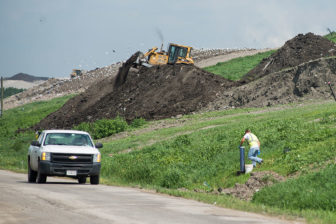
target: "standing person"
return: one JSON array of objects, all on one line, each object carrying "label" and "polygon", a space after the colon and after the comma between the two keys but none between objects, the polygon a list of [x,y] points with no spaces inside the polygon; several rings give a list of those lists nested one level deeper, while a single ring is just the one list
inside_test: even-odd
[{"label": "standing person", "polygon": [[257,137],[257,136],[252,133],[251,132],[249,129],[245,129],[245,134],[241,140],[240,147],[241,147],[246,139],[249,144],[250,150],[249,148],[248,158],[252,161],[253,167],[255,167],[257,162],[261,164],[264,161],[260,158],[256,156],[260,153],[260,142]]}]

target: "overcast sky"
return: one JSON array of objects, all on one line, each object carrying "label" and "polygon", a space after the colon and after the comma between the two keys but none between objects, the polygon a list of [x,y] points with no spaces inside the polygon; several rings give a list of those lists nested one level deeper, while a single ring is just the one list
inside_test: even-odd
[{"label": "overcast sky", "polygon": [[336,1],[332,0],[187,0],[172,0],[166,1],[150,0],[25,0],[0,0],[0,76],[9,77],[17,73],[22,72],[37,76],[60,77],[68,77],[73,68],[89,70],[125,60],[133,53],[138,50],[145,51],[154,46],[160,46],[162,37],[165,45],[170,42],[188,45],[197,48],[255,48],[280,47],[288,40],[300,33],[311,32],[322,35],[327,34],[327,29],[336,30]]}]

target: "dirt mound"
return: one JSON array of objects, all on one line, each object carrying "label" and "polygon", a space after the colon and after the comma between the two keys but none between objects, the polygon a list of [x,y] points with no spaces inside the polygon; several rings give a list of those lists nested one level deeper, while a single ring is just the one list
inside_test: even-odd
[{"label": "dirt mound", "polygon": [[73,98],[59,110],[51,114],[38,124],[34,129],[61,128],[70,128],[82,122],[93,121],[104,118],[113,118],[119,115],[123,117],[128,121],[141,117],[148,120],[168,118],[173,116],[191,113],[197,111],[207,111],[237,107],[261,107],[313,99],[333,99],[327,82],[336,83],[336,57],[315,60],[283,71],[270,74],[250,83],[243,85],[225,79],[207,72],[194,66],[188,65],[173,65],[157,66],[150,68],[143,67],[139,70],[131,69],[124,83],[115,87],[116,81],[115,76],[111,76],[98,83],[93,85],[83,93]]},{"label": "dirt mound", "polygon": [[336,55],[336,45],[332,42],[321,36],[310,33],[304,34],[306,35],[300,34],[292,39],[287,41],[280,49],[267,58],[266,58],[257,66],[245,75],[242,80],[244,84],[262,77],[268,74],[280,71],[284,69],[293,67],[309,61],[324,57]]},{"label": "dirt mound", "polygon": [[209,104],[205,110],[215,110],[236,107],[262,107],[316,99],[333,99],[328,84],[329,80],[334,86],[336,82],[336,57],[332,57],[330,58],[324,58],[309,62],[283,71],[270,74],[263,77],[257,80],[241,86],[229,89],[222,94],[215,100]]},{"label": "dirt mound", "polygon": [[[71,99],[59,110],[49,115],[38,124],[34,129],[63,128],[69,128],[82,122],[93,121],[104,118],[113,118],[119,115],[130,121],[136,118],[155,119],[161,119],[183,114],[187,114],[198,110],[204,107],[226,89],[236,85],[235,83],[191,65],[164,65],[162,66],[155,66],[150,68],[142,67],[138,70],[134,69],[130,70],[125,81],[122,85],[114,87],[116,82],[115,77],[109,77],[89,88],[83,93]],[[127,62],[123,65],[127,66]]]},{"label": "dirt mound", "polygon": [[274,172],[270,171],[263,171],[259,172],[253,172],[248,180],[245,184],[235,184],[235,187],[222,190],[222,194],[223,193],[237,197],[244,200],[251,200],[253,196],[254,193],[258,191],[262,188],[264,187],[273,185],[275,183],[281,182],[285,181],[285,178]]}]

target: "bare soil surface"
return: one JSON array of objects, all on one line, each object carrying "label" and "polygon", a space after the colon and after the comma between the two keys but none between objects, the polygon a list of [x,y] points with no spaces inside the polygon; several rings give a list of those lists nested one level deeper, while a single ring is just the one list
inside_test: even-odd
[{"label": "bare soil surface", "polygon": [[[71,79],[67,78],[59,79],[54,79],[52,78],[47,81],[40,83],[32,83],[20,80],[5,80],[4,83],[5,87],[23,88],[28,90],[10,97],[4,100],[4,110],[9,109],[29,103],[53,99],[53,98],[71,94],[78,94],[84,92],[88,88],[98,82],[107,77],[115,77],[122,63],[120,62],[102,68],[98,68],[90,71],[84,71],[82,76]],[[193,52],[193,56],[196,63],[206,60],[209,61],[206,63],[213,63],[211,58],[223,55],[226,57],[222,60],[229,60],[235,57],[241,57],[246,52],[253,52],[253,49],[195,49]]]},{"label": "bare soil surface", "polygon": [[319,35],[315,35],[312,33],[308,33],[304,35],[300,34],[288,41],[277,51],[267,58],[266,58],[257,66],[245,75],[242,80],[245,83],[258,79],[268,74],[280,71],[284,69],[294,67],[306,62],[320,58],[324,57],[335,56],[336,54],[336,44]]},{"label": "bare soil surface", "polygon": [[114,89],[115,77],[109,77],[93,86],[83,93],[71,99],[59,110],[51,114],[38,124],[34,129],[61,128],[69,128],[82,122],[87,121],[93,121],[104,118],[113,118],[118,115],[124,117],[127,121],[131,121],[136,118],[144,118],[148,120],[167,118],[182,114],[187,114],[200,109],[204,107],[216,98],[216,93],[220,92],[224,89],[232,87],[235,83],[191,65],[165,65],[148,68],[143,67],[139,70],[131,70],[128,75],[126,82]]},{"label": "bare soil surface", "polygon": [[225,54],[222,54],[211,57],[206,57],[201,60],[197,60],[195,61],[195,65],[201,68],[202,68],[215,65],[220,62],[225,62],[235,58],[243,57],[253,55],[259,53],[265,52],[271,50],[273,50],[269,48],[265,48],[267,49],[248,49],[237,51],[229,51]]},{"label": "bare soil surface", "polygon": [[4,88],[8,88],[11,87],[21,89],[28,89],[37,86],[41,85],[41,84],[46,81],[39,80],[41,81],[38,81],[30,82],[22,80],[4,80],[3,82]]},{"label": "bare soil surface", "polygon": [[209,103],[205,111],[210,110],[216,110],[228,108],[243,107],[262,107],[297,102],[301,102],[309,100],[323,100],[332,99],[330,88],[327,83],[329,82],[333,83],[333,89],[336,82],[336,57],[331,58],[324,58],[315,60],[283,71],[272,73],[250,83],[233,88],[221,93],[217,99]]},{"label": "bare soil surface", "polygon": [[286,178],[274,172],[270,171],[262,171],[258,172],[253,172],[250,174],[250,178],[248,180],[245,184],[237,184],[232,188],[228,188],[221,191],[223,193],[234,196],[241,199],[246,200],[251,200],[253,196],[253,194],[257,192],[264,187],[273,185],[275,183],[282,182],[286,180]]},{"label": "bare soil surface", "polygon": [[[207,111],[237,107],[260,107],[304,101],[309,99],[320,100],[330,99],[331,95],[327,82],[336,83],[336,58],[334,57],[316,59],[288,69],[284,67],[276,67],[283,70],[260,76],[262,78],[234,82],[205,71],[195,66],[178,64],[174,65],[155,66],[150,68],[142,67],[138,70],[132,69],[129,72],[134,55],[119,68],[118,76],[110,76],[101,81],[94,84],[84,92],[68,101],[62,108],[51,114],[34,127],[35,129],[70,128],[83,122],[92,122],[98,119],[107,118],[114,118],[119,115],[130,121],[136,118],[144,118],[148,120],[156,120],[199,111]],[[316,40],[321,40],[320,36],[308,34],[298,35],[277,51],[282,52],[290,45],[297,42],[306,48],[305,52],[321,51],[321,47],[317,47],[313,44],[304,44],[308,42],[316,43]],[[280,58],[284,57],[288,59],[295,58],[298,53],[293,51],[291,56],[279,54]],[[332,52],[334,44],[326,45],[324,52]],[[298,47],[293,49],[303,49]]]}]

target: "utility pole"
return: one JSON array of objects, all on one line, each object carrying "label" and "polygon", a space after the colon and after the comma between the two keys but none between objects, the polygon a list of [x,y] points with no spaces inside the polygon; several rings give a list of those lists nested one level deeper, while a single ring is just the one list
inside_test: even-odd
[{"label": "utility pole", "polygon": [[4,94],[3,81],[3,77],[1,77],[1,104],[0,117],[4,116],[3,115],[3,102]]}]

